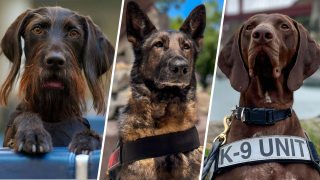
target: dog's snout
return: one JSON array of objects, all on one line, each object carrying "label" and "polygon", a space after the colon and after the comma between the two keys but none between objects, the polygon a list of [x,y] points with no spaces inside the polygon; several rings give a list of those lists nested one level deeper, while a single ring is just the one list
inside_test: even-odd
[{"label": "dog's snout", "polygon": [[66,62],[65,58],[62,53],[58,53],[55,52],[51,53],[47,56],[45,60],[45,64],[48,68],[55,69],[63,68],[65,66],[65,62]]},{"label": "dog's snout", "polygon": [[253,41],[258,42],[256,43],[260,43],[262,44],[270,42],[273,39],[274,35],[271,29],[270,28],[261,26],[262,27],[258,27],[254,29],[252,33],[252,37]]},{"label": "dog's snout", "polygon": [[178,75],[182,75],[186,74],[189,70],[188,62],[186,60],[178,59],[172,59],[174,60],[170,61],[169,66],[170,70],[175,74]]}]

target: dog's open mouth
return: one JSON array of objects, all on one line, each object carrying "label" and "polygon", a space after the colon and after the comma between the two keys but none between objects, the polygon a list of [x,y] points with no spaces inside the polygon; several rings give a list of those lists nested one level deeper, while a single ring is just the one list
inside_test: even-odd
[{"label": "dog's open mouth", "polygon": [[49,88],[64,89],[64,87],[61,81],[57,80],[47,80],[49,81],[45,81],[42,86],[45,87]]}]

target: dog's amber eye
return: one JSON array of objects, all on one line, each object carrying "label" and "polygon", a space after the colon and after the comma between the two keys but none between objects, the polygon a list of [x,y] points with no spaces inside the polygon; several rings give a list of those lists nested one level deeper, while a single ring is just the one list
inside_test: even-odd
[{"label": "dog's amber eye", "polygon": [[252,30],[253,28],[253,26],[252,25],[248,25],[246,28],[246,30]]},{"label": "dog's amber eye", "polygon": [[284,24],[282,24],[281,29],[285,29],[283,30],[289,29],[288,25]]},{"label": "dog's amber eye", "polygon": [[78,32],[74,30],[73,29],[70,33],[70,36],[73,37],[78,37],[79,36],[79,32]]},{"label": "dog's amber eye", "polygon": [[191,47],[187,44],[184,44],[184,49],[189,49]]},{"label": "dog's amber eye", "polygon": [[33,30],[34,33],[38,34],[42,33],[42,28],[40,27],[35,27]]},{"label": "dog's amber eye", "polygon": [[160,42],[158,42],[154,45],[157,47],[163,47],[163,43],[159,41]]}]

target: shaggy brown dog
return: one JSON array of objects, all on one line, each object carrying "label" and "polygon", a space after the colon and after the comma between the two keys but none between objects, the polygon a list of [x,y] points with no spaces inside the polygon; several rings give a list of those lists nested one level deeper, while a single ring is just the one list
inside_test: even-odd
[{"label": "shaggy brown dog", "polygon": [[[145,13],[141,10],[137,4],[130,1],[127,5],[126,19],[127,31],[127,36],[132,45],[135,56],[135,60],[131,73],[131,82],[132,94],[122,111],[119,117],[119,138],[122,143],[136,140],[141,138],[165,134],[182,131],[192,128],[195,124],[197,120],[196,113],[196,89],[195,66],[196,58],[200,50],[202,43],[206,20],[205,6],[201,5],[195,8],[190,14],[181,27],[179,31],[161,31],[156,29]],[[199,179],[199,174],[202,155],[202,147],[194,150],[183,153],[141,160],[120,166],[121,170],[117,175],[116,179],[126,180],[157,179]]]},{"label": "shaggy brown dog", "polygon": [[[320,48],[303,26],[287,16],[279,14],[259,14],[250,18],[229,41],[220,53],[218,61],[220,69],[224,72],[229,79],[232,87],[241,93],[239,104],[241,107],[258,108],[274,108],[278,110],[286,109],[292,107],[293,103],[293,92],[301,87],[303,80],[310,76],[318,69],[319,65]],[[310,179],[314,180],[320,178],[318,171],[310,165],[297,163],[263,163],[263,164],[247,166],[236,168],[217,177],[218,180],[226,179],[241,180],[247,179],[255,180],[290,179],[303,180]],[[273,125],[269,126],[248,125],[233,117],[229,133],[227,135],[227,144],[239,140],[247,138],[272,135],[285,135],[296,136],[306,138],[297,116],[293,111],[292,116]]]},{"label": "shaggy brown dog", "polygon": [[[86,90],[85,77],[93,98],[93,107],[99,113],[105,113],[106,108],[104,90],[100,77],[108,70],[113,61],[114,49],[106,37],[90,18],[82,16],[70,10],[59,7],[48,7],[36,9],[28,9],[17,18],[9,28],[1,42],[1,48],[4,55],[9,59],[12,64],[10,72],[0,90],[0,104],[7,104],[9,95],[20,74],[20,69],[22,52],[21,37],[25,40],[24,52],[26,58],[19,91],[23,98],[16,110],[10,115],[3,144],[4,147],[8,146],[17,151],[22,151],[28,153],[43,153],[50,152],[53,146],[67,146],[71,142],[69,150],[76,153],[87,153],[92,150],[101,148],[101,137],[95,132],[91,130],[88,121],[82,117],[81,110],[86,110],[85,94]],[[83,78],[82,69],[84,73]]]}]

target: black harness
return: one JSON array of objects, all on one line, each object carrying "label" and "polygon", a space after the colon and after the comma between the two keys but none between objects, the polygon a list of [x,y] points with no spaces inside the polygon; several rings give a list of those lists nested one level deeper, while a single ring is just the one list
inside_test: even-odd
[{"label": "black harness", "polygon": [[198,134],[196,127],[194,127],[185,131],[155,136],[147,137],[124,143],[121,142],[117,144],[116,148],[110,158],[108,167],[109,177],[111,180],[115,180],[118,173],[121,169],[121,165],[140,160],[145,159],[176,154],[185,152],[193,150],[199,147],[200,145]]},{"label": "black harness", "polygon": [[[305,139],[293,136],[265,136],[257,138],[251,138],[242,140],[221,146],[222,140],[215,141],[209,154],[204,161],[201,179],[204,180],[209,172],[209,179],[214,179],[219,175],[235,168],[248,165],[252,165],[270,162],[287,163],[303,163],[312,165],[320,174],[319,157],[316,148],[307,135],[305,134],[307,138]],[[257,108],[253,109],[241,107],[237,107],[235,115],[236,118],[249,125],[259,125],[263,126],[268,125],[272,125],[279,121],[283,120],[292,115],[292,109],[290,108],[278,111],[272,108]],[[263,140],[269,140],[270,144],[273,147],[274,153],[279,155],[281,150],[289,155],[288,157],[284,156],[275,157],[276,155],[272,156],[270,145],[269,148],[269,153],[262,151],[263,156],[257,156],[261,157],[265,156],[267,158],[261,159],[257,158],[251,161],[247,155],[250,155],[247,153],[241,153],[241,151],[248,153],[250,142],[256,141],[255,145],[259,144],[257,141],[260,142],[260,147],[254,146],[256,155],[259,149],[263,148]],[[237,158],[242,155],[245,161],[238,162],[233,159],[235,157]],[[238,152],[233,153],[232,149],[236,146],[240,147]],[[299,155],[300,152],[306,159],[294,157]],[[296,146],[298,146],[297,150],[294,150],[294,142]],[[282,139],[282,145],[279,139]],[[222,167],[223,163],[227,164]],[[277,150],[274,146],[278,147]],[[302,151],[303,147],[305,152]],[[239,143],[243,143],[240,146]],[[273,157],[269,159],[268,157]],[[276,141],[278,142],[271,142]]]}]

